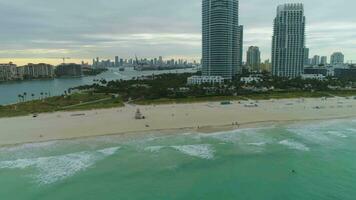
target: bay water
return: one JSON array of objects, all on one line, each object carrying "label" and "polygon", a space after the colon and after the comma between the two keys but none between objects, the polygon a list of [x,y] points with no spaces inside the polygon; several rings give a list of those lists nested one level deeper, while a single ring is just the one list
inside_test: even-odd
[{"label": "bay water", "polygon": [[126,70],[122,72],[117,68],[110,68],[109,70],[101,74],[94,76],[89,76],[73,78],[62,78],[42,80],[32,80],[0,83],[0,105],[4,105],[17,103],[19,100],[17,95],[27,93],[27,100],[31,100],[32,98],[31,94],[35,94],[35,99],[41,98],[41,93],[47,93],[48,95],[55,96],[62,95],[67,89],[83,85],[90,85],[96,82],[94,81],[104,79],[108,81],[115,80],[127,80],[131,79],[135,77],[145,76],[154,74],[173,73],[183,73],[187,72],[192,73],[197,71],[193,68],[189,69],[169,70],[153,71],[137,71],[132,68],[126,68]]}]

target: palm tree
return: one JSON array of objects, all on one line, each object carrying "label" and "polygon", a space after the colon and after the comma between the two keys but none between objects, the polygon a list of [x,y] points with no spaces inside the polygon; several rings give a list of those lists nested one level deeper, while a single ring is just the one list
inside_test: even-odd
[{"label": "palm tree", "polygon": [[41,95],[41,99],[43,99],[43,92],[41,92],[40,95]]},{"label": "palm tree", "polygon": [[27,93],[25,91],[23,94],[24,102],[26,99]]},{"label": "palm tree", "polygon": [[31,94],[32,100],[34,100],[35,94],[33,93]]},{"label": "palm tree", "polygon": [[20,102],[21,102],[22,95],[20,94],[18,94],[19,103]]}]

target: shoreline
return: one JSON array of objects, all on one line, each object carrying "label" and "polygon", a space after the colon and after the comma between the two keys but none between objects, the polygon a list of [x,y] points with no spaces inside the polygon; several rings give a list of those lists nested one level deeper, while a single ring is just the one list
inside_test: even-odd
[{"label": "shoreline", "polygon": [[6,147],[10,147],[27,144],[46,143],[44,142],[61,141],[74,140],[87,139],[101,137],[106,137],[113,136],[124,137],[128,136],[137,137],[144,136],[149,134],[153,134],[156,136],[161,136],[179,134],[189,132],[193,132],[193,134],[210,134],[218,132],[226,131],[241,130],[251,128],[262,128],[263,125],[270,125],[281,126],[289,124],[311,122],[318,122],[332,120],[336,120],[351,119],[356,118],[356,115],[334,118],[333,117],[327,118],[310,119],[294,120],[283,120],[277,121],[273,120],[269,121],[263,121],[249,122],[242,124],[238,127],[231,125],[227,125],[213,126],[215,127],[209,126],[201,127],[199,130],[194,127],[188,127],[173,129],[158,129],[154,130],[154,129],[146,131],[132,132],[125,132],[105,134],[101,134],[89,136],[72,137],[55,139],[45,140],[32,141],[19,143],[7,144],[0,144],[0,148]]},{"label": "shoreline", "polygon": [[[41,114],[38,118],[33,118],[29,116],[0,119],[0,147],[42,142],[61,140],[72,140],[86,138],[110,136],[143,136],[153,133],[158,135],[177,134],[187,132],[209,134],[209,133],[259,127],[269,124],[276,125],[281,125],[298,122],[307,122],[343,119],[350,119],[356,117],[356,101],[337,98],[332,99],[334,100],[322,101],[319,99],[309,99],[299,103],[300,99],[290,99],[258,101],[259,107],[253,108],[246,108],[247,101],[241,104],[235,102],[231,105],[221,105],[217,102],[213,102],[190,104],[182,104],[139,106],[126,105],[124,108],[117,108],[97,110],[68,112],[61,112]],[[135,109],[140,109],[148,118],[144,120],[135,120],[134,115]],[[325,108],[317,109],[313,106],[324,103]],[[84,114],[77,117],[76,114]],[[234,124],[236,121],[238,125]]]}]

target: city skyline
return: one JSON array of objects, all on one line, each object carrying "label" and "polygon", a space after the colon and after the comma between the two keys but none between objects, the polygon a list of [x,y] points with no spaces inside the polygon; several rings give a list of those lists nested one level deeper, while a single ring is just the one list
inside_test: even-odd
[{"label": "city skyline", "polygon": [[[78,0],[72,3],[68,1],[56,2],[22,0],[11,2],[6,0],[0,3],[1,17],[0,23],[4,29],[1,33],[0,62],[12,61],[16,63],[20,61],[27,62],[41,58],[49,63],[61,61],[60,57],[71,57],[73,62],[78,62],[82,60],[89,62],[93,57],[112,58],[117,55],[121,57],[133,57],[135,53],[140,57],[154,57],[160,55],[171,58],[184,58],[188,60],[199,60],[201,56],[201,0],[166,1],[160,0],[154,2],[157,6],[153,6],[152,1],[144,1],[138,0],[122,3],[115,1],[95,2]],[[354,36],[356,25],[352,20],[352,1],[348,0],[343,4],[331,1],[326,4],[322,1],[314,0],[313,2],[307,1],[289,1],[304,3],[305,13],[307,17],[306,34],[306,45],[310,50],[310,55],[324,55],[329,57],[334,52],[342,51],[345,55],[345,63],[349,60],[356,60],[356,49],[352,47],[356,44],[356,36]],[[260,0],[240,1],[240,23],[244,25],[244,62],[248,46],[259,46],[261,50],[262,60],[269,59],[271,54],[272,22],[277,5],[286,2],[277,0],[267,2]],[[94,8],[97,12],[91,12]],[[3,16],[13,16],[8,18]]]}]

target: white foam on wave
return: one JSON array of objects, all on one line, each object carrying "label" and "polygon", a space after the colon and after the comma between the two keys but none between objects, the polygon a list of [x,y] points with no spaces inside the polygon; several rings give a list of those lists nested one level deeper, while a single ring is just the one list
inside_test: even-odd
[{"label": "white foam on wave", "polygon": [[348,128],[350,129],[347,129],[347,131],[354,132],[355,134],[356,130],[356,129],[352,128]]},{"label": "white foam on wave", "polygon": [[235,129],[237,130],[219,132],[206,134],[199,134],[199,137],[206,138],[211,138],[215,139],[228,143],[234,143],[240,141],[242,134],[250,134],[255,133],[259,130],[261,129],[257,128],[247,128],[245,129]]},{"label": "white foam on wave", "polygon": [[284,141],[280,141],[279,144],[286,146],[291,149],[299,150],[304,151],[309,151],[310,149],[308,147],[301,143],[291,140],[282,140]]},{"label": "white foam on wave", "polygon": [[207,144],[198,144],[196,145],[188,145],[174,146],[170,146],[174,149],[180,152],[190,156],[197,157],[204,159],[213,159],[215,151],[211,145]]},{"label": "white foam on wave", "polygon": [[327,131],[328,134],[339,137],[343,138],[347,138],[349,136],[345,136],[347,135],[341,133],[337,131]]},{"label": "white foam on wave", "polygon": [[257,142],[255,143],[248,143],[248,145],[255,146],[264,146],[268,143],[266,142]]},{"label": "white foam on wave", "polygon": [[162,146],[148,146],[150,147],[145,147],[144,149],[145,151],[154,152],[158,152],[162,149],[166,147]]},{"label": "white foam on wave", "polygon": [[0,169],[20,169],[33,168],[37,171],[32,175],[39,184],[51,184],[63,180],[72,176],[79,172],[84,170],[94,165],[98,161],[107,157],[114,154],[120,147],[115,147],[93,151],[86,151],[56,156],[34,158],[13,160],[9,161],[0,161]]},{"label": "white foam on wave", "polygon": [[12,146],[4,147],[0,148],[0,152],[11,152],[22,151],[26,151],[36,149],[40,149],[45,148],[52,147],[52,146],[57,144],[57,141],[47,141],[49,142],[32,143],[23,144]]},{"label": "white foam on wave", "polygon": [[311,142],[316,143],[322,144],[330,142],[330,139],[327,135],[326,136],[324,131],[316,127],[300,126],[302,127],[295,128],[291,128],[287,129],[288,131],[297,135],[302,138]]}]

